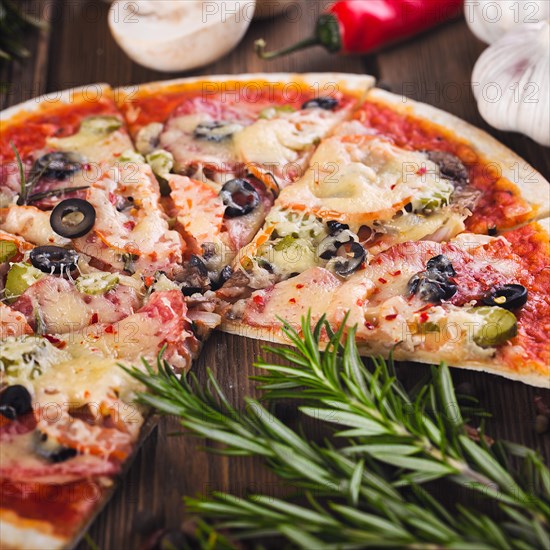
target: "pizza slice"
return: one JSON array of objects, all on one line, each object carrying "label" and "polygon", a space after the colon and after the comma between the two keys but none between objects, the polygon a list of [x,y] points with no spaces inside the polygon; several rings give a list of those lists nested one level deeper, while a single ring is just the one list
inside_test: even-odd
[{"label": "pizza slice", "polygon": [[465,222],[467,230],[478,233],[492,234],[521,225],[535,219],[542,219],[550,215],[549,189],[547,180],[523,159],[485,132],[442,110],[374,87],[368,92],[366,100],[353,116],[347,127],[341,128],[344,133],[356,133],[367,132],[390,140],[397,146],[416,151],[440,151],[454,155],[468,168],[476,202],[472,214]]},{"label": "pizza slice", "polygon": [[280,319],[286,319],[299,330],[301,317],[310,311],[313,324],[324,314],[335,329],[345,320],[349,326],[357,326],[355,336],[363,354],[388,356],[391,352],[396,359],[432,363],[443,361],[457,367],[482,370],[542,387],[550,387],[550,344],[548,340],[550,325],[550,259],[549,220],[543,220],[509,231],[499,238],[464,232],[448,243],[421,241],[400,243],[377,255],[346,279],[341,278],[325,267],[311,267],[295,277],[252,293],[250,297],[237,301],[227,313],[223,330],[255,338],[284,342]]},{"label": "pizza slice", "polygon": [[[364,103],[351,120],[341,123],[332,136],[321,141],[305,174],[291,185],[282,190],[262,229],[248,246],[242,249],[234,266],[234,275],[217,295],[230,301],[298,274],[313,266],[327,267],[338,275],[346,277],[371,257],[400,242],[424,240],[446,242],[465,230],[494,234],[500,229],[510,228],[548,212],[548,202],[545,198],[550,189],[548,182],[533,171],[534,182],[523,181],[521,189],[497,173],[505,158],[519,165],[525,162],[493,140],[462,122],[457,127],[459,133],[445,132],[433,123],[393,113],[392,117],[370,99]],[[469,146],[461,135],[460,130],[477,136]],[[378,90],[372,89],[367,97],[378,97]],[[490,207],[489,200],[497,201],[497,208]],[[501,216],[498,229],[494,222]],[[484,157],[486,152],[494,156]]]},{"label": "pizza slice", "polygon": [[67,547],[106,501],[117,478],[146,434],[142,429],[148,412],[133,405],[133,396],[139,385],[120,368],[119,364],[140,365],[143,357],[154,366],[160,352],[177,373],[188,370],[210,328],[219,322],[219,317],[197,303],[189,307],[178,286],[163,275],[152,277],[99,271],[71,248],[62,248],[68,254],[62,258],[49,256],[19,237],[0,232],[2,302],[0,306],[0,440],[0,483],[1,487],[0,526],[2,545],[12,548]]},{"label": "pizza slice", "polygon": [[112,91],[107,85],[98,85],[94,98],[89,97],[89,87],[60,93],[55,99],[47,97],[17,106],[2,113],[3,132],[0,141],[0,187],[4,205],[0,212],[0,228],[39,246],[73,247],[79,252],[92,258],[99,269],[135,272],[151,275],[160,270],[172,274],[182,262],[185,244],[178,232],[170,229],[168,217],[161,207],[158,183],[149,167],[135,154],[123,120],[115,105]]},{"label": "pizza slice", "polygon": [[137,90],[119,91],[119,106],[124,113],[138,149],[159,177],[164,195],[163,206],[175,221],[189,248],[184,271],[178,278],[185,286],[188,294],[220,286],[230,275],[229,265],[239,249],[248,243],[261,226],[279,191],[303,173],[319,141],[331,132],[337,124],[350,117],[372,82],[370,77],[329,74],[305,75],[245,75],[241,77],[217,77],[211,80],[188,79],[142,86]]}]

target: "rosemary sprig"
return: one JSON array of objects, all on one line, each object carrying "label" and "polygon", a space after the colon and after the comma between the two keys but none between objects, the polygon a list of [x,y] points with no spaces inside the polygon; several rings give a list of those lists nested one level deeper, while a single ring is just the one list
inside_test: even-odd
[{"label": "rosemary sprig", "polygon": [[[318,445],[292,430],[256,400],[247,398],[245,410],[236,410],[228,401],[210,370],[206,388],[192,374],[188,380],[177,378],[160,356],[156,370],[145,362],[145,372],[135,369],[127,370],[144,384],[149,393],[139,393],[139,400],[165,413],[180,416],[182,425],[194,434],[223,444],[215,451],[231,455],[260,456],[277,476],[294,487],[301,497],[285,502],[264,494],[241,498],[217,492],[207,498],[185,498],[189,511],[214,521],[217,528],[227,530],[236,538],[279,536],[301,548],[362,548],[366,547],[453,548],[549,548],[550,502],[550,472],[537,452],[509,443],[489,443],[482,433],[473,440],[461,412],[447,367],[432,368],[430,380],[412,396],[396,379],[393,363],[374,358],[372,373],[361,361],[355,343],[353,329],[344,341],[343,326],[335,335],[323,319],[311,331],[309,318],[302,324],[302,337],[286,323],[284,331],[296,349],[268,348],[287,364],[260,362],[256,365],[265,372],[256,378],[269,401],[299,400],[298,411],[325,424],[337,426],[331,439]],[[460,485],[497,505],[499,516],[459,505],[448,510],[429,492],[433,481]],[[323,330],[331,339],[323,352],[319,351]]]},{"label": "rosemary sprig", "polygon": [[46,24],[23,12],[15,3],[10,0],[0,0],[0,59],[8,61],[25,58],[30,55],[29,50],[23,46],[24,35],[27,30],[33,28],[45,28]]},{"label": "rosemary sprig", "polygon": [[19,206],[28,204],[29,198],[32,194],[34,188],[46,171],[50,163],[46,163],[40,170],[32,170],[28,178],[25,176],[25,169],[20,154],[15,145],[11,140],[10,145],[14,153],[18,168],[20,180],[20,193],[17,202]]}]

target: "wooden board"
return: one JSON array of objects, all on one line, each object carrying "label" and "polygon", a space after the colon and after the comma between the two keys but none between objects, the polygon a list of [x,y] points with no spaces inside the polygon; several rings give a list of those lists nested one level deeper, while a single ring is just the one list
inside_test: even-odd
[{"label": "wooden board", "polygon": [[[161,73],[146,69],[131,62],[111,38],[106,22],[108,5],[100,1],[65,2],[61,0],[26,1],[30,9],[50,13],[51,29],[28,41],[34,55],[30,62],[0,72],[0,82],[12,83],[12,91],[0,99],[1,109],[40,93],[100,81],[109,82],[115,86],[188,75],[269,71],[342,71],[374,74],[395,92],[435,105],[487,130],[518,153],[550,179],[550,158],[548,151],[525,137],[491,130],[480,118],[470,87],[470,75],[475,61],[484,47],[469,31],[464,21],[450,23],[428,34],[374,56],[341,58],[316,49],[269,63],[258,60],[251,51],[254,40],[263,36],[273,48],[301,38],[313,27],[314,20],[327,1],[302,0],[299,7],[274,20],[254,22],[239,47],[223,59],[192,73]],[[157,529],[178,527],[185,520],[181,496],[220,490],[242,495],[253,491],[277,495],[285,493],[285,487],[279,484],[255,461],[204,455],[194,439],[168,435],[179,430],[175,419],[164,418],[142,449],[112,500],[90,529],[90,536],[100,548],[139,548]],[[550,435],[536,435],[533,427],[534,415],[533,398],[539,394],[549,401],[550,393],[488,375],[457,371],[452,374],[455,381],[472,385],[485,408],[494,415],[487,428],[487,433],[538,448],[546,457],[550,457]],[[253,371],[252,363],[261,351],[261,343],[217,332],[208,342],[195,370],[202,379],[207,366],[213,370],[231,399],[237,403],[254,390],[247,378]],[[409,365],[402,368],[412,379],[426,367]],[[315,437],[315,423],[310,423],[310,431]],[[89,548],[83,541],[78,550]]]}]

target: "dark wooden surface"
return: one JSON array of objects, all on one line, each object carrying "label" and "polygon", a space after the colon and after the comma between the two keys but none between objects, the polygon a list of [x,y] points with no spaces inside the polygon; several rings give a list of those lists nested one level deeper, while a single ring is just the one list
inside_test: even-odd
[{"label": "dark wooden surface", "polygon": [[[397,92],[437,106],[487,130],[522,156],[550,179],[550,157],[548,151],[522,136],[498,132],[487,127],[481,119],[471,92],[470,77],[474,62],[485,46],[470,33],[463,20],[445,25],[430,33],[374,56],[340,58],[316,49],[270,63],[259,61],[251,51],[255,38],[263,37],[274,47],[302,37],[311,30],[315,17],[328,2],[321,0],[302,0],[299,11],[289,12],[290,17],[254,22],[239,47],[223,59],[190,74],[236,73],[266,71],[340,71],[372,74]],[[139,548],[154,531],[166,527],[178,527],[185,519],[181,496],[219,490],[230,491],[241,495],[251,491],[277,494],[284,491],[256,461],[241,459],[228,459],[203,454],[194,439],[168,435],[179,429],[176,420],[165,418],[144,445],[111,501],[92,526],[90,536],[102,550]],[[132,63],[111,38],[106,21],[108,5],[102,1],[54,0],[31,0],[25,2],[30,10],[50,20],[50,29],[28,40],[34,56],[24,65],[15,65],[0,72],[0,82],[9,83],[10,90],[0,98],[1,109],[45,92],[101,81],[117,86],[181,76],[185,73],[169,74],[152,71]],[[550,435],[536,435],[533,426],[534,416],[533,397],[539,394],[550,400],[550,393],[484,374],[455,371],[453,377],[457,383],[468,382],[474,387],[485,408],[494,415],[488,424],[488,433],[538,448],[546,458],[550,457]],[[261,342],[217,333],[212,336],[194,370],[202,377],[207,366],[214,370],[230,398],[238,402],[253,389],[247,378],[253,372],[252,363],[261,351]],[[408,376],[413,377],[425,367],[408,365]],[[89,546],[83,541],[78,550],[83,550]]]}]

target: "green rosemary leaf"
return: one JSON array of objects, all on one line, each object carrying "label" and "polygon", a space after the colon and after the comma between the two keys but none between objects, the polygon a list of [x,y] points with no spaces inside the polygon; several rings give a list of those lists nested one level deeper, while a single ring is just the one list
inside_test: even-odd
[{"label": "green rosemary leaf", "polygon": [[18,168],[20,179],[20,196],[24,198],[26,195],[27,187],[24,168],[19,152],[16,147],[12,140],[10,142],[10,146],[14,153],[16,160]]},{"label": "green rosemary leaf", "polygon": [[[288,397],[302,414],[315,418],[317,422],[332,428],[332,436],[321,443],[310,442],[302,433],[292,430],[256,399],[246,398],[244,411],[234,409],[211,372],[205,387],[191,374],[187,380],[176,377],[159,356],[156,371],[145,361],[142,370],[126,369],[150,392],[138,394],[139,400],[166,413],[177,413],[183,426],[193,435],[222,444],[223,448],[216,447],[211,451],[232,456],[260,456],[278,478],[306,497],[297,502],[293,499],[282,501],[266,495],[242,498],[217,493],[202,499],[185,499],[189,511],[213,522],[214,527],[229,528],[235,538],[256,540],[260,536],[279,536],[295,547],[343,549],[374,547],[442,548],[472,550],[495,548],[522,550],[532,547],[547,547],[550,518],[550,472],[539,455],[531,449],[507,443],[487,444],[481,427],[478,441],[470,440],[447,366],[434,367],[424,386],[409,394],[395,377],[393,363],[374,357],[370,371],[359,357],[353,331],[333,333],[327,324],[317,324],[312,330],[307,319],[302,326],[303,338],[285,322],[284,329],[296,349],[270,348],[274,355],[289,363],[285,365],[257,361],[263,373],[255,378],[271,403]],[[430,491],[430,481],[437,479],[440,483],[466,487],[466,491],[495,503],[502,511],[504,521],[474,507],[447,509]],[[323,352],[318,350],[327,334],[330,339]]]}]

